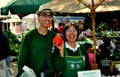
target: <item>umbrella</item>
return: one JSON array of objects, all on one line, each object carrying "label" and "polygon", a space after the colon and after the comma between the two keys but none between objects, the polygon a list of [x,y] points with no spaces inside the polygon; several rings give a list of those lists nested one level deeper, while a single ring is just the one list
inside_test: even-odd
[{"label": "umbrella", "polygon": [[24,13],[29,14],[30,13],[34,13],[38,10],[39,6],[52,0],[17,0],[11,4],[1,8],[1,14],[8,14],[9,9],[11,13],[14,14]]},{"label": "umbrella", "polygon": [[[89,5],[85,5],[82,3],[78,1],[80,0],[54,0],[49,2],[45,4],[44,4],[39,7],[40,9],[45,8],[49,8],[53,10],[53,12],[58,12],[62,13],[60,12],[67,13],[91,13],[91,10],[87,7],[91,6],[92,0],[81,0],[83,1],[87,1],[85,2]],[[98,0],[94,0],[94,3],[99,7],[94,7],[96,8],[95,12],[105,12],[112,11],[116,11],[120,10],[120,0]],[[98,5],[97,3],[101,2],[99,1],[102,1],[102,3]]]},{"label": "umbrella", "polygon": [[[120,9],[120,0],[105,0],[102,4],[95,8],[95,12],[106,12],[115,11],[119,11]],[[76,13],[90,13],[92,11],[88,8],[90,7],[85,7],[81,9],[76,11]]]},{"label": "umbrella", "polygon": [[49,2],[40,6],[39,9],[48,8],[52,9],[54,11],[52,12],[57,12],[70,13],[76,13],[76,11],[80,10],[80,9],[85,7],[83,4],[76,0],[53,0]]}]

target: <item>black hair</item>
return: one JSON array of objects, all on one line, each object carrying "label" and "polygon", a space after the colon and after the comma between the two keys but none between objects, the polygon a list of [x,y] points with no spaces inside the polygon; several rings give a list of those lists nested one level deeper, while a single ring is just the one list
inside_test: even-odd
[{"label": "black hair", "polygon": [[85,49],[92,48],[92,44],[88,43],[86,43],[83,45],[87,48]]}]

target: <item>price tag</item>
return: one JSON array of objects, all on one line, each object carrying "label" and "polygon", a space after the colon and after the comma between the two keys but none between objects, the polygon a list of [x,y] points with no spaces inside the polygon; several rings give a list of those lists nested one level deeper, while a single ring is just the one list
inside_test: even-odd
[{"label": "price tag", "polygon": [[87,71],[78,71],[78,77],[101,77],[101,73],[100,70],[91,70]]}]

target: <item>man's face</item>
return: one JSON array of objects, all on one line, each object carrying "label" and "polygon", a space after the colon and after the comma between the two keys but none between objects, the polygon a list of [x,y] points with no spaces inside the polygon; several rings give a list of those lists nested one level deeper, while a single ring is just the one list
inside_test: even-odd
[{"label": "man's face", "polygon": [[46,27],[47,28],[51,25],[52,21],[52,17],[53,17],[51,12],[49,12],[43,11],[42,13],[41,11],[40,17],[39,15],[38,19],[40,23],[40,26]]}]

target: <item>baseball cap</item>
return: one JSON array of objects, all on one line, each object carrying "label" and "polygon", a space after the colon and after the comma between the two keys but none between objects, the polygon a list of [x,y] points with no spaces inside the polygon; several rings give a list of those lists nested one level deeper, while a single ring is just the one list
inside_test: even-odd
[{"label": "baseball cap", "polygon": [[40,7],[36,13],[38,15],[39,15],[44,12],[51,12],[52,16],[53,14],[53,13],[51,9],[49,8],[42,8]]}]

